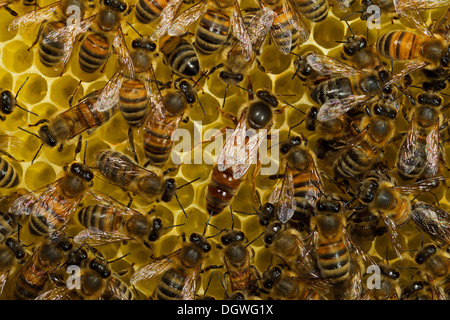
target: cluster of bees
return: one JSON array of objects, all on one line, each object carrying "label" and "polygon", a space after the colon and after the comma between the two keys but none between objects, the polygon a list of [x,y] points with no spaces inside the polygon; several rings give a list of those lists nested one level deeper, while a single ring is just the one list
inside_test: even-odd
[{"label": "cluster of bees", "polygon": [[[0,6],[10,17],[7,32],[21,36],[33,29],[36,37],[28,50],[35,50],[43,67],[55,71],[55,78],[71,72],[75,63],[83,75],[73,94],[67,97],[68,109],[43,116],[40,108],[23,105],[19,92],[28,85],[27,77],[16,92],[2,90],[0,115],[3,122],[17,112],[26,113],[27,123],[12,130],[2,126],[0,168],[0,294],[2,299],[166,299],[170,300],[217,299],[345,300],[446,299],[450,296],[449,215],[444,202],[448,170],[444,151],[448,132],[446,95],[450,55],[450,0],[361,0],[264,0],[243,2],[215,0],[186,1],[142,0],[131,3],[121,0],[63,0],[45,5],[31,0],[1,0]],[[219,150],[213,166],[201,165],[206,177],[183,179],[193,165],[173,163],[174,135],[180,127],[189,126],[190,111],[200,107],[205,118],[215,113],[223,121],[216,135],[189,150],[210,144],[228,129],[232,131]],[[56,156],[70,150],[72,160],[60,166],[60,177],[36,190],[27,190],[22,172],[49,154],[44,149],[58,149]],[[344,39],[333,39],[340,48],[334,56],[315,50],[302,51],[302,46],[312,42],[314,26],[325,22],[333,15],[340,15],[350,34]],[[276,80],[263,57],[265,50],[272,50],[271,61],[288,60],[293,82],[301,83],[293,91],[307,94],[291,103],[287,94],[259,85],[261,74]],[[259,150],[265,140],[280,153],[278,174],[261,176],[262,160]],[[127,129],[125,142],[101,149],[90,147],[100,129],[109,127],[113,135]],[[77,100],[78,91],[87,80],[106,75],[106,83]],[[369,42],[369,28],[374,6],[380,10],[382,23],[391,30],[380,29]],[[350,25],[350,20],[367,21],[367,35],[355,34]],[[203,95],[214,91],[223,93],[222,104],[204,103]],[[26,139],[35,151],[30,159],[21,159],[19,149],[24,147]],[[440,14],[429,27],[424,21],[432,9]],[[183,198],[198,201],[198,211],[190,210]],[[161,66],[171,69],[167,78],[159,70]],[[111,65],[116,69],[108,77],[105,68]],[[245,100],[232,99],[233,91]],[[115,118],[126,125],[116,126]],[[270,143],[277,136],[280,143]]]}]

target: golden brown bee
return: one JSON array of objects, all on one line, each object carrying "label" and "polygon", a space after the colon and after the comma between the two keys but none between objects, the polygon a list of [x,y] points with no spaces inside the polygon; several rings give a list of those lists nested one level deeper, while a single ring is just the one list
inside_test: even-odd
[{"label": "golden brown bee", "polygon": [[12,288],[14,298],[20,300],[31,300],[37,298],[41,293],[45,292],[51,276],[64,261],[65,258],[68,251],[72,249],[71,243],[63,240],[56,240],[46,239],[36,247],[34,252],[25,264],[21,267],[10,281]]},{"label": "golden brown bee", "polygon": [[211,174],[206,197],[206,209],[210,215],[215,215],[220,213],[230,204],[237,193],[252,164],[258,160],[259,148],[263,140],[272,126],[275,109],[278,105],[278,99],[266,90],[258,90],[256,94],[257,99],[244,106],[240,114],[239,120],[233,117],[230,118],[235,122],[235,128],[232,134],[228,138],[220,152],[216,163]]},{"label": "golden brown bee", "polygon": [[299,276],[294,272],[281,266],[277,265],[264,272],[263,277],[261,281],[263,290],[269,294],[270,299],[279,300],[327,300],[324,296],[312,289],[308,288]]},{"label": "golden brown bee", "polygon": [[426,280],[430,287],[433,300],[448,300],[447,294],[442,290],[442,285],[448,282],[448,277],[450,269],[450,257],[449,253],[438,247],[434,244],[425,245],[415,256],[415,262],[419,265],[419,269],[421,273]]},{"label": "golden brown bee", "polygon": [[26,30],[29,26],[38,24],[42,22],[35,44],[39,40],[39,55],[41,63],[47,67],[60,69],[63,73],[71,56],[77,36],[86,32],[93,19],[90,17],[84,19],[85,15],[88,10],[88,5],[86,1],[82,0],[60,0],[37,10],[33,10],[18,17],[11,22],[8,28],[10,32]]},{"label": "golden brown bee", "polygon": [[261,7],[269,9],[273,11],[275,16],[270,30],[272,40],[277,48],[282,54],[286,55],[299,45],[308,40],[310,32],[304,21],[290,1],[286,0],[259,0]]},{"label": "golden brown bee", "polygon": [[17,216],[31,215],[29,226],[30,231],[33,235],[40,236],[44,236],[57,231],[60,232],[66,228],[72,215],[76,210],[78,205],[90,188],[94,174],[86,165],[79,163],[73,163],[70,167],[68,171],[65,171],[63,177],[48,185],[40,189],[28,193],[15,200],[9,209],[9,213]]},{"label": "golden brown bee", "polygon": [[312,150],[308,147],[306,138],[302,136],[292,136],[282,143],[281,142],[280,150],[283,155],[282,163],[285,172],[281,175],[282,179],[270,196],[269,202],[275,204],[277,215],[277,219],[282,223],[295,223],[302,230],[308,229],[310,217],[313,213],[318,199],[323,191],[323,186],[321,178],[317,168],[315,155]]},{"label": "golden brown bee", "polygon": [[153,217],[142,215],[141,213],[124,206],[110,199],[112,203],[99,203],[82,208],[78,213],[78,220],[86,229],[77,234],[74,238],[74,243],[81,245],[86,244],[90,246],[97,246],[121,241],[136,240],[141,242],[147,247],[151,249],[150,243],[157,241],[160,238],[162,230],[162,220],[158,217]]},{"label": "golden brown bee", "polygon": [[0,296],[2,296],[5,286],[9,278],[10,274],[13,274],[18,265],[22,264],[27,254],[21,241],[17,239],[10,237],[1,242],[0,247]]},{"label": "golden brown bee", "polygon": [[327,0],[295,0],[291,2],[295,8],[306,18],[314,22],[319,22],[324,20],[328,15],[329,5]]},{"label": "golden brown bee", "polygon": [[251,51],[251,41],[246,29],[241,15],[238,1],[232,0],[201,0],[173,19],[173,23],[167,24],[168,20],[162,19],[157,31],[159,37],[163,35],[167,29],[169,36],[180,36],[184,34],[188,31],[190,26],[198,20],[198,24],[195,33],[195,40],[194,44],[199,53],[206,55],[212,54],[220,50],[228,39],[231,33],[244,45],[246,53],[246,57],[249,58]]},{"label": "golden brown bee", "polygon": [[82,70],[89,73],[97,72],[107,61],[111,54],[111,46],[118,56],[120,62],[134,78],[134,66],[123,35],[121,25],[122,17],[131,11],[127,3],[120,0],[104,0],[98,13],[90,19],[89,27],[92,31],[87,33],[80,46],[79,55],[79,63]]},{"label": "golden brown bee", "polygon": [[182,77],[188,78],[193,77],[198,75],[200,71],[200,61],[195,48],[188,40],[181,36],[166,36],[160,39],[160,50],[164,56],[164,63],[172,69],[172,72]]},{"label": "golden brown bee", "polygon": [[163,0],[139,0],[136,4],[135,15],[138,21],[142,23],[148,23],[152,22],[158,18],[159,18],[164,9],[168,4],[168,3],[173,1]]},{"label": "golden brown bee", "polygon": [[132,193],[140,196],[148,203],[161,200],[165,202],[170,202],[176,190],[176,184],[175,179],[166,177],[164,173],[158,167],[153,167],[149,170],[142,167],[137,164],[127,156],[119,152],[111,150],[105,150],[97,153],[96,160],[97,167],[99,171],[109,182],[118,186]]},{"label": "golden brown bee", "polygon": [[406,110],[405,118],[409,121],[410,126],[399,148],[396,167],[399,174],[403,179],[407,180],[417,178],[428,178],[439,175],[445,165],[445,157],[443,149],[441,145],[441,135],[440,130],[446,126],[446,120],[443,111],[443,98],[437,93],[422,92],[417,97],[418,105],[412,107]]},{"label": "golden brown bee", "polygon": [[138,282],[155,278],[160,276],[157,286],[153,295],[153,299],[164,300],[194,300],[197,289],[197,283],[199,279],[202,266],[207,254],[211,249],[211,245],[205,236],[196,233],[192,233],[189,238],[189,242],[187,242],[183,233],[183,243],[181,248],[170,255],[145,265],[137,270],[132,276],[130,281],[133,286]]},{"label": "golden brown bee", "polygon": [[450,245],[449,215],[447,211],[433,204],[428,203],[420,201],[413,204],[412,209],[412,217],[417,227],[429,235],[433,238],[439,241],[443,241],[445,244]]}]

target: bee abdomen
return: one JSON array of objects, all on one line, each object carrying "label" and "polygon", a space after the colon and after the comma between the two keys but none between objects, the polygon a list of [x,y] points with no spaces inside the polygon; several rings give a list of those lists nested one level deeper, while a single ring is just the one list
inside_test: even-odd
[{"label": "bee abdomen", "polygon": [[181,299],[181,292],[185,284],[185,277],[178,272],[174,269],[170,269],[166,272],[165,272],[161,278],[157,288],[157,293],[156,295],[159,300],[177,300]]},{"label": "bee abdomen", "polygon": [[206,55],[211,54],[219,50],[226,41],[230,30],[230,18],[225,14],[218,11],[212,11],[208,10],[203,16],[200,20],[197,28],[195,44],[197,48],[201,53]]},{"label": "bee abdomen", "polygon": [[11,188],[17,186],[19,183],[19,176],[17,172],[11,164],[4,159],[0,157],[0,188]]},{"label": "bee abdomen", "polygon": [[190,43],[183,39],[180,43],[167,58],[167,62],[171,67],[174,72],[182,76],[190,77],[198,75],[200,70],[200,66],[199,59],[194,47]]},{"label": "bee abdomen", "polygon": [[215,166],[212,172],[210,182],[207,189],[206,203],[206,207],[209,214],[215,215],[223,211],[223,209],[229,205],[234,197],[237,193],[242,181],[242,180],[233,178],[233,174],[230,168],[222,172],[218,170],[217,166]]},{"label": "bee abdomen", "polygon": [[17,220],[15,215],[10,215],[6,213],[0,212],[0,242],[4,243],[3,242],[5,238],[12,234],[17,227]]},{"label": "bee abdomen", "polygon": [[147,114],[148,110],[148,101],[147,92],[146,88],[144,84],[138,80],[128,80],[123,83],[121,88],[119,92],[120,110],[124,118],[130,126],[134,127],[139,126]]},{"label": "bee abdomen", "polygon": [[100,34],[92,34],[87,36],[80,46],[79,59],[80,66],[83,71],[90,73],[97,71],[106,61],[108,57],[110,47],[107,38]]},{"label": "bee abdomen", "polygon": [[343,77],[339,77],[341,78],[332,79],[319,84],[311,91],[310,97],[317,103],[322,105],[323,104],[330,99],[341,99],[353,94],[352,85],[350,79]]},{"label": "bee abdomen", "polygon": [[318,22],[322,21],[327,17],[329,8],[328,2],[325,0],[298,0],[294,2],[299,11],[308,19],[314,22]]},{"label": "bee abdomen", "polygon": [[59,21],[57,22],[50,22],[46,24],[40,36],[39,45],[39,57],[42,64],[47,67],[54,67],[58,65],[62,60],[64,52],[64,42],[52,41],[46,36],[51,32],[65,27],[65,24]]},{"label": "bee abdomen", "polygon": [[337,281],[344,280],[348,273],[350,269],[350,261],[348,251],[343,241],[339,240],[331,243],[325,243],[319,244],[317,249],[318,259],[318,265],[320,269],[323,276],[327,278],[333,279]]},{"label": "bee abdomen", "polygon": [[377,48],[379,53],[383,56],[387,58],[399,60],[409,60],[415,58],[416,49],[419,45],[420,40],[418,36],[413,33],[405,31],[392,31],[383,34],[377,41]]},{"label": "bee abdomen", "polygon": [[93,227],[106,232],[117,230],[118,226],[120,225],[121,221],[120,215],[117,215],[113,208],[101,205],[91,205],[93,206],[88,206],[79,211],[78,218],[80,223],[87,228],[91,228]]},{"label": "bee abdomen", "polygon": [[139,22],[146,24],[152,22],[158,18],[161,14],[162,10],[168,5],[168,1],[164,0],[139,0],[136,5],[135,15]]}]

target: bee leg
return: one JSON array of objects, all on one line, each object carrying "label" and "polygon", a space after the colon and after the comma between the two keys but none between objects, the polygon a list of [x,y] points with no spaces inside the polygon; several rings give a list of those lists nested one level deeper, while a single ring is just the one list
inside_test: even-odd
[{"label": "bee leg", "polygon": [[263,67],[261,61],[258,59],[256,59],[256,62],[258,69],[265,73],[267,73],[266,69]]},{"label": "bee leg", "polygon": [[235,126],[238,124],[238,120],[232,113],[223,111],[221,107],[217,105],[218,106],[216,106],[218,110],[222,115],[222,116],[231,121],[232,121]]},{"label": "bee leg", "polygon": [[129,199],[129,201],[127,205],[128,208],[130,208],[133,201],[134,200],[132,196],[128,191],[127,194],[127,195]]},{"label": "bee leg", "polygon": [[6,9],[4,10],[7,10],[12,16],[17,17],[18,15],[18,13],[12,9],[7,5],[3,7]]},{"label": "bee leg", "polygon": [[82,82],[82,80],[80,80],[79,83],[75,89],[75,90],[71,96],[70,96],[68,100],[69,106],[70,107],[72,107],[72,103],[74,98],[76,95],[77,94]]},{"label": "bee leg", "polygon": [[212,269],[220,269],[224,267],[224,265],[210,265],[206,267],[200,271],[200,273],[204,273]]},{"label": "bee leg", "polygon": [[134,141],[133,129],[130,125],[128,132],[128,138],[131,149],[135,162],[139,164],[138,156],[137,155],[135,146]]},{"label": "bee leg", "polygon": [[29,127],[36,126],[37,126],[44,123],[48,123],[50,121],[47,119],[42,119],[40,120],[34,124],[29,124]]},{"label": "bee leg", "polygon": [[177,166],[170,168],[169,168],[163,172],[163,175],[165,175],[169,173],[177,170],[180,166],[181,165],[177,165]]},{"label": "bee leg", "polygon": [[207,77],[213,73],[218,69],[222,68],[224,66],[223,63],[221,63],[212,68],[211,69],[206,75],[206,77]]},{"label": "bee leg", "polygon": [[64,145],[65,144],[61,143],[58,148],[58,152],[62,152],[63,150]]}]

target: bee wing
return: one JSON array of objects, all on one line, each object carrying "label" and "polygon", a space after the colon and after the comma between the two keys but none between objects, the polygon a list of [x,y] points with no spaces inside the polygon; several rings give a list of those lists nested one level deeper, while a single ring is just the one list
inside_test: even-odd
[{"label": "bee wing", "polygon": [[332,157],[330,160],[330,163],[332,163],[337,159],[339,158],[349,150],[353,148],[361,142],[364,138],[367,133],[368,129],[367,127],[362,131],[348,143],[342,148],[337,151]]},{"label": "bee wing", "polygon": [[341,99],[330,99],[325,102],[321,107],[318,112],[317,116],[317,120],[323,122],[333,120],[343,115],[349,111],[370,99],[370,96],[366,95],[351,95]]},{"label": "bee wing", "polygon": [[[448,244],[450,244],[450,217],[448,213],[441,208],[437,206],[432,206],[432,207],[427,204],[424,208],[422,205],[420,211],[413,210],[412,217],[416,224],[418,226],[429,235],[442,239]],[[420,205],[419,201],[416,205]]]},{"label": "bee wing", "polygon": [[0,150],[5,150],[13,148],[20,148],[22,144],[22,142],[18,137],[10,135],[0,135]]},{"label": "bee wing", "polygon": [[93,108],[101,112],[104,112],[111,109],[116,107],[119,101],[119,93],[124,81],[124,76],[123,74],[124,68],[120,67],[113,76],[100,91],[97,97],[97,99],[93,106]]},{"label": "bee wing", "polygon": [[[148,280],[154,277],[162,274],[166,271],[172,266],[173,260],[172,256],[167,256],[163,258],[150,263],[140,268],[134,272],[130,279],[131,285],[135,285],[138,282],[144,280]],[[179,249],[178,251],[174,254],[179,254]]]},{"label": "bee wing", "polygon": [[237,154],[245,154],[245,141],[246,133],[245,114],[242,114],[240,119],[237,125],[230,136],[229,136],[219,154],[217,161],[218,171],[224,171],[231,167],[235,165]]},{"label": "bee wing", "polygon": [[401,239],[394,222],[393,220],[383,214],[379,214],[384,223],[387,229],[393,248],[397,255],[399,259],[403,259],[401,254],[402,248],[400,240]]},{"label": "bee wing", "polygon": [[[419,8],[416,1],[412,0],[405,6],[405,0],[393,0],[394,6],[397,13],[401,14],[401,17],[406,19],[410,21],[415,26],[417,30],[427,37],[432,38],[434,37],[428,26],[422,17],[419,12]],[[423,0],[420,2],[424,2]]]},{"label": "bee wing", "polygon": [[171,36],[180,36],[187,32],[190,26],[194,23],[207,11],[208,7],[207,3],[203,1],[200,1],[182,13],[178,15],[170,26],[167,33]]},{"label": "bee wing", "polygon": [[133,61],[129,52],[121,27],[120,27],[115,31],[115,35],[113,41],[114,50],[118,54],[119,60],[121,65],[125,66],[126,69],[129,73],[131,78],[135,78],[135,71]]},{"label": "bee wing", "polygon": [[287,223],[292,217],[295,211],[296,207],[294,184],[292,170],[288,167],[285,174],[279,194],[277,204],[277,213],[279,221],[283,223]]},{"label": "bee wing", "polygon": [[252,51],[252,42],[250,37],[249,32],[244,23],[243,18],[241,14],[238,2],[236,1],[234,5],[234,9],[230,19],[233,32],[236,37],[240,42],[246,60],[249,61],[251,57]]},{"label": "bee wing", "polygon": [[0,296],[4,295],[3,294],[3,291],[4,289],[9,276],[9,270],[6,271],[1,273],[0,276]]},{"label": "bee wing", "polygon": [[419,11],[425,10],[434,9],[447,6],[450,5],[450,1],[448,0],[394,0],[394,5],[397,11],[401,13],[401,12],[411,10],[421,10]]},{"label": "bee wing", "polygon": [[287,6],[287,10],[288,9],[292,10],[293,16],[289,23],[291,23],[298,34],[299,38],[299,44],[301,44],[305,42],[309,39],[310,35],[310,31],[304,20],[298,10],[296,6],[292,5],[292,1],[285,0],[284,6]]},{"label": "bee wing", "polygon": [[332,0],[332,3],[336,5],[339,9],[341,11],[346,12],[350,7],[353,2],[354,1],[346,0]]},{"label": "bee wing", "polygon": [[157,82],[153,67],[152,67],[147,71],[147,75],[145,85],[147,92],[147,96],[148,96],[152,106],[150,113],[148,117],[149,121],[153,117],[154,120],[161,119],[164,117],[164,111],[163,97],[159,88]]},{"label": "bee wing", "polygon": [[123,204],[115,199],[114,199],[108,195],[97,190],[93,191],[94,190],[88,190],[87,193],[88,195],[92,196],[93,199],[101,205],[107,207],[115,207],[117,210],[117,214],[119,214],[124,217],[131,216],[142,215],[141,213]]},{"label": "bee wing", "polygon": [[86,244],[90,246],[99,246],[117,242],[133,240],[133,238],[119,232],[113,231],[109,232],[103,231],[93,227],[80,231],[74,238],[73,241],[78,245],[82,245]]},{"label": "bee wing", "polygon": [[197,283],[199,275],[200,269],[201,268],[196,268],[193,272],[186,277],[185,284],[182,289],[181,294],[183,298],[183,300],[194,300],[196,291],[197,291]]},{"label": "bee wing", "polygon": [[79,22],[72,23],[63,28],[51,31],[47,34],[43,40],[44,43],[52,43],[56,42],[60,43],[64,43],[63,56],[61,64],[61,69],[64,70],[71,56],[75,42],[77,36],[86,32],[95,20],[95,15]]},{"label": "bee wing", "polygon": [[[114,282],[113,277],[110,277],[107,282],[106,285],[106,289],[105,291],[111,292],[113,296],[118,298],[120,300],[130,300],[129,298],[118,286],[114,285]],[[117,277],[118,281],[122,281],[118,278]]]},{"label": "bee wing", "polygon": [[419,162],[420,158],[417,154],[417,145],[419,137],[419,133],[417,129],[417,125],[414,117],[412,117],[407,133],[400,147],[398,157],[398,161],[402,166],[402,170],[408,173],[412,172]]},{"label": "bee wing", "polygon": [[338,60],[319,53],[310,53],[306,58],[307,62],[315,71],[319,72],[324,75],[335,74],[340,74],[348,77],[357,74],[365,74],[366,72],[362,70],[349,65],[342,62]]},{"label": "bee wing", "polygon": [[153,40],[156,40],[160,38],[167,32],[170,27],[171,26],[176,14],[180,7],[183,2],[183,0],[170,0],[166,6],[162,11],[160,17],[161,15],[161,19],[156,29],[156,31],[149,37]]},{"label": "bee wing", "polygon": [[67,287],[56,287],[44,292],[36,297],[35,300],[66,300],[72,290]]},{"label": "bee wing", "polygon": [[[272,40],[277,48],[282,54],[287,55],[290,53],[290,49],[292,45],[292,36],[291,32],[288,27],[288,26],[281,22],[285,19],[279,16],[287,15],[291,18],[289,20],[288,18],[289,24],[292,24],[292,13],[287,5],[285,0],[283,0],[283,7],[281,13],[274,12],[275,15],[272,27],[270,28],[270,32],[272,36]],[[262,8],[265,9],[265,5],[261,2],[260,3]],[[288,42],[286,45],[280,43],[279,41]]]},{"label": "bee wing", "polygon": [[431,168],[430,172],[433,176],[437,174],[439,167],[441,157],[440,136],[439,129],[439,125],[436,123],[431,131],[426,138],[426,145],[427,167]]},{"label": "bee wing", "polygon": [[408,194],[420,193],[430,191],[436,187],[436,182],[442,181],[446,181],[446,177],[442,176],[437,176],[429,178],[423,179],[422,179],[413,183],[400,186],[398,186],[392,187],[395,189],[401,192],[401,193]]},{"label": "bee wing", "polygon": [[27,30],[28,27],[49,19],[54,15],[59,7],[60,7],[61,1],[56,2],[51,4],[37,10],[33,10],[20,16],[16,18],[9,24],[8,29],[9,32],[14,32],[18,31],[22,32]]},{"label": "bee wing", "polygon": [[403,64],[402,69],[391,77],[387,82],[383,84],[383,87],[387,87],[403,78],[406,75],[412,72],[420,69],[428,65],[428,63],[424,61],[412,60]]},{"label": "bee wing", "polygon": [[435,278],[434,280],[431,276],[427,275],[427,280],[430,287],[431,292],[432,296],[432,300],[448,300],[448,297],[443,288],[436,283]]}]

